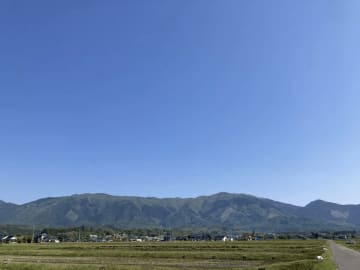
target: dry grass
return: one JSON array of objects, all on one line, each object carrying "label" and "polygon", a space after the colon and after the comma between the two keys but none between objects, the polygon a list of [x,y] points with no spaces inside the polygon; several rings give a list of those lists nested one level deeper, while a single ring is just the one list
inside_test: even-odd
[{"label": "dry grass", "polygon": [[197,270],[204,269],[257,269],[263,267],[274,270],[283,269],[312,269],[317,270],[333,268],[323,267],[326,263],[321,264],[315,260],[316,256],[322,254],[326,241],[308,241],[269,241],[247,242],[171,242],[149,243],[73,243],[51,244],[6,244],[0,245],[0,269],[38,269],[42,270],[55,269],[105,269],[109,270],[116,269],[136,270],[143,269],[158,269],[162,270],[189,269]]}]

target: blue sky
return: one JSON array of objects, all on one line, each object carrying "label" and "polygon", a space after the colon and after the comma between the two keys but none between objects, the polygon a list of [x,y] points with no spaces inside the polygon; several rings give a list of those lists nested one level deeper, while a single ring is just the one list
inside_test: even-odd
[{"label": "blue sky", "polygon": [[100,192],[118,195],[132,195],[166,197],[190,197],[223,191],[250,194],[301,205],[318,198],[341,203],[359,203],[360,147],[360,91],[360,26],[360,1],[270,1],[246,0],[112,1],[15,1],[5,0],[0,3],[0,181],[3,190],[0,200],[22,203],[43,197]]}]

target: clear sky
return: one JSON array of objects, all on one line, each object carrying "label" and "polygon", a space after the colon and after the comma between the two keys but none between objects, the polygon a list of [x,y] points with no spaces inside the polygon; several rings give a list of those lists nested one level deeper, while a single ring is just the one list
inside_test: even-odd
[{"label": "clear sky", "polygon": [[246,193],[300,205],[319,198],[340,203],[360,203],[360,15],[360,1],[338,1],[194,0],[165,0],[91,1],[5,0],[0,2],[0,172],[1,200],[22,203],[43,197],[101,192],[117,195],[132,195],[166,197],[190,197],[221,192]]}]

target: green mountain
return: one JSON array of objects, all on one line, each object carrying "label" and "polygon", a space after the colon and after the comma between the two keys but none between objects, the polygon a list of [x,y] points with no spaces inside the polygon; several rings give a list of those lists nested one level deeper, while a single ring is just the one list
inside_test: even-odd
[{"label": "green mountain", "polygon": [[342,205],[324,201],[320,200],[317,200],[310,203],[304,207],[300,209],[298,214],[309,219],[320,220],[318,221],[327,222],[336,225],[350,227],[359,227],[360,223],[360,205]]},{"label": "green mountain", "polygon": [[109,226],[127,228],[142,228],[149,227],[172,228],[208,228],[219,227],[249,230],[274,231],[302,231],[316,229],[336,229],[360,227],[360,206],[346,206],[316,201],[304,207],[296,206],[254,196],[242,194],[219,193],[211,196],[202,196],[195,198],[165,198],[113,196],[105,194],[84,194],[53,198],[46,198],[21,205],[17,205],[0,201],[0,224],[34,225],[51,226]]}]

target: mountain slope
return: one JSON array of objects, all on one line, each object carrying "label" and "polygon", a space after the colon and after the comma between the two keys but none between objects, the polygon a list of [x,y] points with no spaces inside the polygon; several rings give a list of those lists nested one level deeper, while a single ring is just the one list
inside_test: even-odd
[{"label": "mountain slope", "polygon": [[317,200],[310,203],[304,207],[299,209],[298,215],[304,217],[304,218],[315,219],[320,221],[324,221],[339,225],[345,225],[352,226],[350,225],[360,226],[360,205],[341,205],[333,203],[320,200]]},{"label": "mountain slope", "polygon": [[248,230],[275,231],[301,231],[315,229],[335,229],[360,227],[360,205],[345,206],[319,201],[315,201],[304,207],[300,207],[254,196],[242,194],[219,193],[211,196],[202,196],[195,198],[168,198],[164,199],[154,198],[115,196],[104,194],[85,194],[54,198],[46,198],[21,205],[10,204],[0,201],[0,224],[11,224],[53,226],[77,226],[81,225],[96,226],[131,227],[200,228],[222,227]]}]

